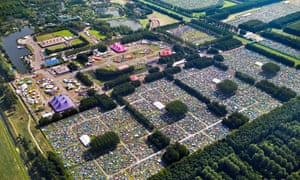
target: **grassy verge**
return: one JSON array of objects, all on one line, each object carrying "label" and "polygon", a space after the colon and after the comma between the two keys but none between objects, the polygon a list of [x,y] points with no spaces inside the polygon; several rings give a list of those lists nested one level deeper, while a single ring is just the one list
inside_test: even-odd
[{"label": "grassy verge", "polygon": [[0,139],[1,137],[0,150],[2,155],[0,157],[0,161],[2,162],[0,166],[1,179],[18,180],[20,180],[24,179],[25,180],[29,179],[24,165],[21,160],[19,154],[18,156],[17,150],[11,141],[11,140],[8,133],[2,120],[1,119],[0,126]]},{"label": "grassy verge", "polygon": [[223,8],[232,7],[230,6],[235,6],[236,4],[236,3],[229,1],[224,1],[224,3],[221,9]]},{"label": "grassy verge", "polygon": [[258,43],[254,44],[254,46],[258,47],[271,53],[277,55],[281,56],[287,59],[295,62],[295,65],[300,64],[300,60],[297,59],[288,55],[282,53],[278,51],[267,47],[260,44],[256,44]]},{"label": "grassy verge", "polygon": [[105,36],[100,34],[100,32],[96,30],[89,30],[89,33],[96,37],[96,38],[100,39],[104,39],[107,37]]}]

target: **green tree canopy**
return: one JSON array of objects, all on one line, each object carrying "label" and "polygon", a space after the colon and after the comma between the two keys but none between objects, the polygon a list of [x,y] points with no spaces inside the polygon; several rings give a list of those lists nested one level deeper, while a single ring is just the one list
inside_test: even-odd
[{"label": "green tree canopy", "polygon": [[249,118],[238,112],[235,112],[231,114],[228,118],[224,118],[222,122],[225,125],[231,129],[236,129],[243,125],[244,124],[249,121]]},{"label": "green tree canopy", "polygon": [[238,88],[238,84],[231,80],[226,79],[221,82],[217,84],[217,89],[219,90],[226,95],[233,95]]},{"label": "green tree canopy", "polygon": [[148,141],[152,144],[158,149],[156,150],[160,150],[162,149],[168,145],[169,145],[170,141],[170,138],[165,135],[161,132],[157,130],[154,133],[148,136]]},{"label": "green tree canopy", "polygon": [[188,111],[188,107],[185,104],[178,100],[174,100],[176,101],[173,101],[166,105],[166,109],[168,112],[169,113],[175,117],[181,117]]},{"label": "green tree canopy", "polygon": [[276,75],[276,73],[280,71],[280,66],[276,64],[272,63],[267,63],[263,65],[262,68],[263,72],[267,73],[268,74]]}]

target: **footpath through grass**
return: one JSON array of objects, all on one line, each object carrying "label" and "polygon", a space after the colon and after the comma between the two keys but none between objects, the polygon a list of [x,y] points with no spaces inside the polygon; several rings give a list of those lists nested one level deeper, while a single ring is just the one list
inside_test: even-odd
[{"label": "footpath through grass", "polygon": [[0,119],[0,140],[1,138],[0,149],[1,154],[0,157],[0,163],[1,161],[0,170],[1,177],[0,179],[6,180],[29,180],[25,167],[19,155],[16,150],[14,145],[12,142],[6,129],[2,119]]}]

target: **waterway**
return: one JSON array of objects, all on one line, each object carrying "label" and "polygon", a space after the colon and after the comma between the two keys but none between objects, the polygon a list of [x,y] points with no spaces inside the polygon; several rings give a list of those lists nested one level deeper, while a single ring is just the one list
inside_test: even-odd
[{"label": "waterway", "polygon": [[32,34],[34,32],[27,26],[24,27],[24,28],[17,32],[15,32],[7,36],[5,36],[1,37],[2,43],[3,41],[4,48],[9,57],[10,61],[13,63],[17,70],[21,73],[27,73],[28,71],[23,61],[20,57],[31,53],[26,47],[18,49],[17,46],[18,46],[17,42],[17,39],[21,38],[28,35]]}]

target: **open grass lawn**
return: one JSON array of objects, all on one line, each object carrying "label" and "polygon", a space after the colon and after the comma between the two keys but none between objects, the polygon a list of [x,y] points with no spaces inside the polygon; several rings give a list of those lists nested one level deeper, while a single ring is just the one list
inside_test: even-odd
[{"label": "open grass lawn", "polygon": [[147,19],[140,19],[139,22],[142,26],[144,30],[146,28],[149,23],[149,20]]},{"label": "open grass lawn", "polygon": [[288,59],[295,62],[295,65],[300,64],[300,60],[297,60],[297,59],[287,55],[283,54],[280,52],[269,48],[262,45],[256,43],[255,46],[259,47],[270,52],[274,54],[279,55]]},{"label": "open grass lawn", "polygon": [[202,17],[206,15],[206,13],[204,12],[196,12],[198,13],[193,13],[192,16],[195,17]]},{"label": "open grass lawn", "polygon": [[58,31],[53,33],[55,37],[56,36],[60,36],[67,37],[74,36],[74,35],[71,31],[67,30],[60,30],[62,31]]},{"label": "open grass lawn", "polygon": [[54,38],[59,36],[66,37],[74,36],[74,34],[68,30],[63,30],[55,32],[42,35],[36,37],[36,40],[39,42],[45,40]]},{"label": "open grass lawn", "polygon": [[222,7],[223,8],[224,8],[236,5],[236,3],[229,1],[224,1],[224,3]]},{"label": "open grass lawn", "polygon": [[168,25],[169,24],[173,24],[179,21],[166,15],[160,13],[156,11],[153,11],[153,13],[147,16],[149,20],[151,18],[155,18],[159,19],[160,23],[160,26]]},{"label": "open grass lawn", "polygon": [[96,37],[96,38],[100,39],[104,39],[107,37],[105,36],[100,34],[100,32],[95,30],[89,30],[89,33]]},{"label": "open grass lawn", "polygon": [[1,118],[0,127],[0,137],[1,141],[0,146],[0,153],[1,151],[0,159],[1,163],[0,168],[1,179],[6,180],[25,180],[29,179],[29,178],[25,169],[25,167],[22,162],[20,157],[17,152],[14,146],[9,137],[7,130],[5,128],[5,124],[4,126],[3,122]]},{"label": "open grass lawn", "polygon": [[84,42],[80,39],[73,39],[71,42],[71,46],[75,46],[76,45],[81,44]]},{"label": "open grass lawn", "polygon": [[79,31],[79,35],[85,39],[87,41],[88,41],[89,44],[93,44],[93,42],[89,37],[84,34],[86,33],[80,32]]},{"label": "open grass lawn", "polygon": [[57,44],[59,45],[56,45],[52,46],[46,48],[49,50],[53,50],[54,51],[58,49],[64,48],[65,46],[65,44]]}]

